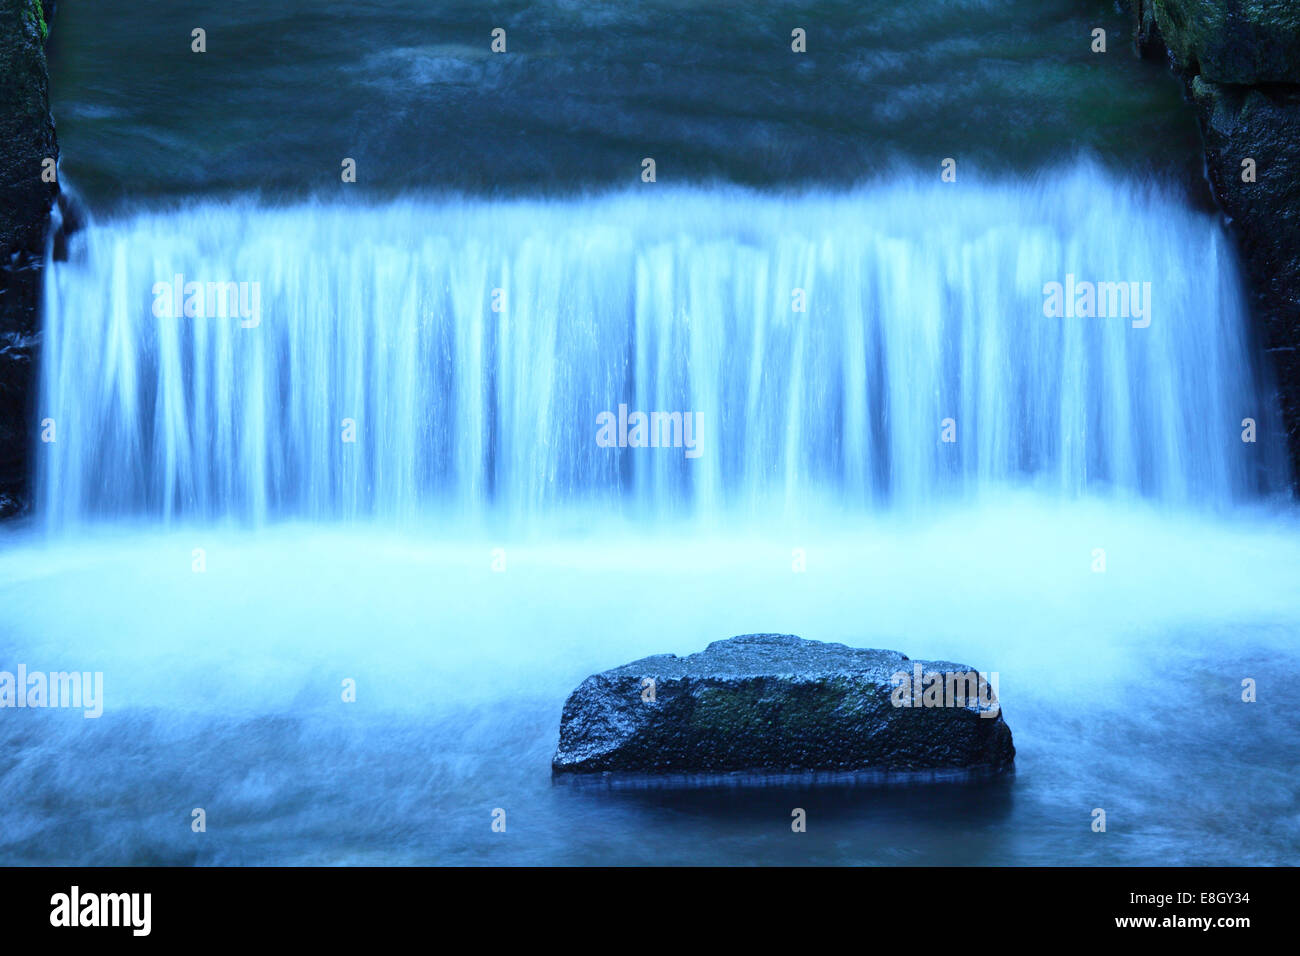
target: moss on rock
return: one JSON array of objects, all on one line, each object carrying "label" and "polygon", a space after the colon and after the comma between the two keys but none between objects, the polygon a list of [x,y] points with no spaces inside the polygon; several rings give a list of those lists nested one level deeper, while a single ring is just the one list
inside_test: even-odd
[{"label": "moss on rock", "polygon": [[28,0],[27,18],[30,25],[36,29],[42,42],[47,40],[49,32],[45,17],[42,0]]}]

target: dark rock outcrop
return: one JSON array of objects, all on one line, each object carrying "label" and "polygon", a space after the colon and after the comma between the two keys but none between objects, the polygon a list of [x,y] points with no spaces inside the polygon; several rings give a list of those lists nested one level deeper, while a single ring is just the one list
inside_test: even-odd
[{"label": "dark rock outcrop", "polygon": [[1240,247],[1251,290],[1254,312],[1261,321],[1264,345],[1274,363],[1295,478],[1300,482],[1300,4],[1292,0],[1130,0],[1135,14],[1136,44],[1143,55],[1166,55],[1185,82],[1189,97],[1196,106],[1204,143],[1207,177]]},{"label": "dark rock outcrop", "polygon": [[716,774],[888,774],[921,771],[1004,771],[1012,768],[1015,751],[994,690],[986,685],[980,700],[921,705],[896,689],[903,683],[894,676],[935,673],[975,676],[973,669],[948,662],[913,661],[896,651],[860,649],[802,639],[793,635],[758,634],[714,642],[702,652],[684,657],[657,655],[589,677],[569,696],[562,713],[559,746],[553,761],[553,774],[711,775]]},{"label": "dark rock outcrop", "polygon": [[38,310],[41,271],[52,206],[59,188],[44,175],[47,159],[57,161],[58,154],[50,108],[44,44],[48,30],[41,0],[0,0],[0,518],[17,512],[25,506],[28,467],[30,396],[35,373],[35,358],[39,339]]},{"label": "dark rock outcrop", "polygon": [[1252,85],[1294,82],[1295,73],[1300,64],[1300,6],[1292,0],[1139,0],[1141,27],[1149,36],[1153,26],[1157,27],[1164,44],[1180,68],[1213,82],[1234,85]]}]

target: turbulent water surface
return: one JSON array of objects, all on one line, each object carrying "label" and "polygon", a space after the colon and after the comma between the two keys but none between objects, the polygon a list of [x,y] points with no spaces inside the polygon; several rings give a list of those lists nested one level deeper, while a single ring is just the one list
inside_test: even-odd
[{"label": "turbulent water surface", "polygon": [[[105,672],[105,715],[88,721],[77,711],[10,711],[0,723],[0,853],[8,862],[393,863],[767,863],[1245,864],[1293,862],[1300,847],[1293,712],[1268,704],[1300,679],[1293,643],[1300,607],[1294,572],[1300,553],[1295,519],[1245,511],[1229,522],[1172,516],[1142,506],[1049,504],[1032,496],[1002,496],[990,505],[939,510],[929,517],[772,526],[763,533],[702,534],[695,528],[600,526],[531,538],[418,529],[279,527],[253,535],[201,526],[164,534],[105,530],[61,544],[8,537],[0,554],[0,624],[7,660]],[[656,652],[692,653],[713,638],[767,629],[954,660],[1000,674],[1000,697],[1017,746],[1017,775],[994,785],[902,789],[632,792],[552,787],[549,772],[564,695],[590,673]],[[791,807],[809,810],[807,834],[790,833]],[[1241,703],[1241,680],[1257,680],[1261,704]],[[207,810],[208,832],[189,831],[194,807]],[[1090,832],[1095,807],[1108,811],[1107,833]],[[1107,572],[1092,572],[1092,548],[1107,549]],[[791,573],[791,550],[805,549],[808,571]],[[493,809],[507,810],[507,833],[491,832]],[[357,702],[341,703],[343,679],[357,681]],[[206,573],[192,572],[193,548],[206,549]],[[505,571],[493,571],[495,549],[504,548]]]}]

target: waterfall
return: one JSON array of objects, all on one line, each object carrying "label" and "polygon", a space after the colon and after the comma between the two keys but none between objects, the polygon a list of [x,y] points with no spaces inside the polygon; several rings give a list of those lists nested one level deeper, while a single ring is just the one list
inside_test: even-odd
[{"label": "waterfall", "polygon": [[[1115,179],[1087,164],[1022,183],[878,183],[845,193],[757,194],[733,189],[650,186],[616,195],[546,200],[431,198],[268,207],[247,199],[122,214],[76,236],[69,259],[49,268],[38,418],[53,432],[37,445],[38,509],[52,524],[137,515],[163,519],[401,517],[427,512],[530,514],[557,507],[599,505],[647,516],[735,509],[768,513],[822,499],[850,509],[912,508],[1005,485],[1026,484],[1063,497],[1121,492],[1176,504],[1216,506],[1285,489],[1287,478],[1274,399],[1258,367],[1233,253],[1219,225],[1158,188]],[[637,434],[638,412],[655,424]],[[1242,441],[1250,418],[1258,440]],[[1051,283],[1063,291],[1053,314]]]}]

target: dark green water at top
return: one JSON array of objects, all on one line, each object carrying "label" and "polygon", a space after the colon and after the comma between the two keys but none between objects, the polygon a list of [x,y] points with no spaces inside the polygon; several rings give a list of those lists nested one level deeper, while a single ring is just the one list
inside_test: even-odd
[{"label": "dark green water at top", "polygon": [[[443,188],[478,193],[558,193],[639,183],[642,158],[655,158],[659,183],[727,181],[766,188],[800,184],[847,185],[904,166],[938,170],[942,158],[955,157],[965,177],[1035,170],[1084,152],[1139,175],[1154,173],[1202,194],[1198,140],[1190,109],[1165,64],[1141,61],[1133,55],[1128,12],[1096,0],[1062,0],[713,4],[668,0],[629,3],[291,0],[108,4],[92,0],[62,0],[56,15],[51,50],[53,102],[66,177],[97,206],[118,199],[254,191],[272,199],[338,191],[342,158],[356,158],[360,189],[372,194]],[[206,29],[207,53],[191,53],[191,30]],[[489,51],[495,27],[506,29],[507,53]],[[807,53],[791,52],[791,31],[806,30]],[[1092,30],[1107,31],[1107,53],[1092,53]]]}]

